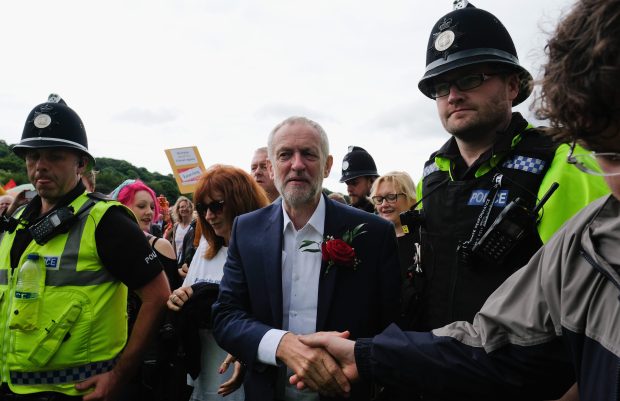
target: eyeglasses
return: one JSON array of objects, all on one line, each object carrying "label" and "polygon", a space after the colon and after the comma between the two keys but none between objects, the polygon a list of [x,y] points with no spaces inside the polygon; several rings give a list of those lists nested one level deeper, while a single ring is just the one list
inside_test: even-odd
[{"label": "eyeglasses", "polygon": [[374,204],[378,205],[382,204],[385,199],[388,203],[392,203],[396,202],[399,195],[404,196],[406,195],[403,193],[389,193],[391,194],[387,194],[384,196],[374,196],[371,198]]},{"label": "eyeglasses", "polygon": [[433,99],[446,96],[450,93],[450,89],[452,85],[456,86],[461,91],[467,91],[479,87],[487,80],[496,75],[500,75],[503,74],[499,72],[497,73],[480,73],[467,75],[453,80],[441,82],[432,82],[429,89],[429,94]]},{"label": "eyeglasses", "polygon": [[[567,163],[572,164],[581,171],[590,175],[603,176],[607,177],[620,175],[620,153],[608,152],[597,152],[593,151],[585,153],[581,153],[575,154],[576,141],[573,141],[567,159]],[[598,163],[598,159],[602,159],[609,163],[613,163],[615,171],[603,172]]]},{"label": "eyeglasses", "polygon": [[219,201],[214,201],[210,203],[207,204],[203,203],[197,203],[196,205],[196,209],[199,214],[203,215],[207,213],[207,210],[211,210],[212,213],[217,214],[221,213],[223,210],[225,201],[221,200]]}]

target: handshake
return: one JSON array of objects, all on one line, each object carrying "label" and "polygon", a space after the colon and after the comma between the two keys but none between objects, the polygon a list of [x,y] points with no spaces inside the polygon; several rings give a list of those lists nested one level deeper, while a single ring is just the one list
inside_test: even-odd
[{"label": "handshake", "polygon": [[359,377],[354,355],[354,341],[348,340],[349,332],[322,332],[306,335],[296,335],[292,333],[288,333],[283,336],[276,352],[276,357],[295,373],[288,380],[299,389],[309,388],[326,396],[339,396],[348,397],[351,390],[351,383],[357,381]]}]

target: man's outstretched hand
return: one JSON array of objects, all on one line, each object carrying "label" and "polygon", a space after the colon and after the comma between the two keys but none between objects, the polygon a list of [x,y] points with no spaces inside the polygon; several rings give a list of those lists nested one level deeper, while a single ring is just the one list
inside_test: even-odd
[{"label": "man's outstretched hand", "polygon": [[315,348],[302,344],[299,339],[301,337],[292,333],[286,333],[282,338],[276,352],[276,357],[294,372],[293,376],[304,383],[303,387],[297,386],[300,388],[308,387],[313,390],[327,396],[348,396],[350,391],[350,384],[346,376],[341,369],[339,365],[327,351],[318,347]]},{"label": "man's outstretched hand", "polygon": [[[299,336],[298,338],[301,343],[305,345],[316,349],[321,348],[328,352],[337,362],[342,372],[346,377],[349,383],[359,380],[359,374],[355,363],[354,350],[355,342],[347,339],[349,336],[349,331],[344,332],[321,332],[308,335]],[[311,387],[304,378],[295,373],[289,380],[291,384],[296,385],[298,389],[302,389],[306,387]]]}]

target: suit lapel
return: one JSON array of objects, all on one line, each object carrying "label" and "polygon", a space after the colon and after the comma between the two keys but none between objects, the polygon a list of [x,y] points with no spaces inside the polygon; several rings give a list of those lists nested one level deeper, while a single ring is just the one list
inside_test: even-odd
[{"label": "suit lapel", "polygon": [[[337,266],[332,266],[326,275],[327,262],[322,261],[319,282],[319,286],[317,312],[317,318],[316,327],[317,331],[321,331],[325,330],[325,325],[335,289],[339,270]],[[339,239],[344,231],[344,224],[340,218],[337,218],[337,212],[334,207],[331,200],[325,197],[326,209],[324,232],[324,239],[328,236],[333,236]]]},{"label": "suit lapel", "polygon": [[272,314],[274,325],[277,328],[282,328],[282,302],[282,260],[283,226],[282,207],[280,201],[272,206],[273,210],[269,216],[264,235],[264,239],[269,239],[266,241],[262,241],[265,245],[263,256],[263,264],[265,271],[266,287]]}]

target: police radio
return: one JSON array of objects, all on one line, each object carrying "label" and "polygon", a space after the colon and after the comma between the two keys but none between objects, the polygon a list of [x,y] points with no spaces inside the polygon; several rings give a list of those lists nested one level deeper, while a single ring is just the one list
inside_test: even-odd
[{"label": "police radio", "polygon": [[29,227],[29,230],[33,238],[37,244],[42,245],[46,243],[58,233],[66,232],[71,226],[77,218],[73,211],[73,208],[65,206],[57,209],[43,218],[43,219]]},{"label": "police radio", "polygon": [[559,186],[555,181],[536,206],[530,211],[521,199],[517,198],[513,201],[501,212],[493,223],[479,241],[473,246],[472,250],[474,254],[491,263],[500,263],[519,242],[529,229],[536,223],[537,217],[539,211]]}]

